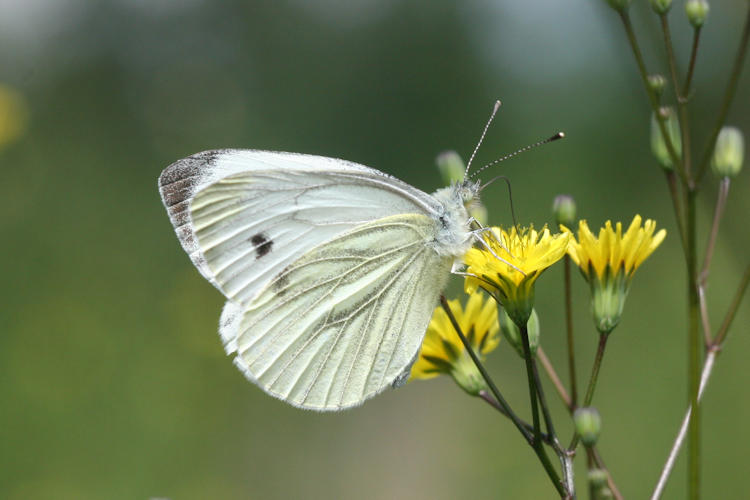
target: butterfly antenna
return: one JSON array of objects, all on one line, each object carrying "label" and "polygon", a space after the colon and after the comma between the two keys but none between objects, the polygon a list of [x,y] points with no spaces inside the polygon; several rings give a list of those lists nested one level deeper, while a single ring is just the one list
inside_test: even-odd
[{"label": "butterfly antenna", "polygon": [[465,170],[464,177],[468,176],[469,169],[484,139],[489,127],[493,120],[498,110],[501,105],[501,101],[497,100],[494,105],[493,110],[489,119],[487,123],[484,128],[480,138],[476,146],[473,151]]},{"label": "butterfly antenna", "polygon": [[501,162],[516,156],[527,151],[535,148],[542,145],[564,138],[565,134],[562,132],[558,132],[558,133],[548,138],[526,146],[512,153],[508,154],[485,165],[471,175],[472,178],[487,168]]},{"label": "butterfly antenna", "polygon": [[506,176],[498,175],[486,183],[482,185],[479,189],[480,192],[494,182],[500,179],[504,180],[507,186],[509,197],[510,210],[513,222],[513,226],[518,227],[517,221],[514,208],[512,193],[510,180]]}]

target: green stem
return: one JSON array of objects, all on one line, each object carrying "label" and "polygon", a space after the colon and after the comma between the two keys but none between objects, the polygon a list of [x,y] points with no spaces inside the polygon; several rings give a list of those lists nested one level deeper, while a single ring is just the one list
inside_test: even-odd
[{"label": "green stem", "polygon": [[538,434],[541,430],[539,412],[537,401],[537,389],[533,372],[532,357],[528,335],[527,325],[519,326],[522,339],[524,351],[524,359],[526,367],[529,390],[529,394],[532,413],[532,419],[534,430],[534,434],[535,440],[537,440]]},{"label": "green stem", "polygon": [[727,313],[713,341],[713,346],[721,346],[725,340],[728,331],[735,316],[750,281],[750,263],[746,268],[737,290]]},{"label": "green stem", "polygon": [[577,406],[578,397],[577,392],[577,383],[575,359],[574,338],[572,311],[571,273],[571,258],[566,254],[564,258],[564,282],[565,310],[567,339],[568,361],[570,383],[571,399],[571,403],[574,408]]},{"label": "green stem", "polygon": [[701,25],[694,28],[693,36],[693,40],[688,70],[681,96],[687,101],[689,93],[697,57],[697,53],[699,45],[701,29]]},{"label": "green stem", "polygon": [[748,2],[748,11],[746,17],[742,35],[735,59],[733,67],[720,110],[715,124],[697,169],[696,182],[700,181],[706,170],[713,152],[714,146],[719,133],[724,124],[730,107],[734,97],[744,61],[750,37],[750,2]]},{"label": "green stem", "polygon": [[589,380],[583,406],[586,407],[590,406],[596,385],[607,341],[609,337],[609,334],[600,334],[600,337],[596,355]]},{"label": "green stem", "polygon": [[718,233],[719,226],[725,207],[730,185],[730,180],[727,176],[720,180],[718,194],[708,240],[706,247],[704,259],[702,267],[697,279],[698,293],[701,321],[702,321],[704,337],[704,345],[707,349],[712,344],[711,331],[707,304],[706,301],[706,291],[710,266]]},{"label": "green stem", "polygon": [[[575,409],[572,405],[571,401],[554,368],[544,352],[543,348],[539,346],[536,352],[536,356],[555,387],[558,394],[571,415]],[[615,500],[624,500],[616,485],[611,474],[595,446],[593,448],[594,455],[598,467],[606,472],[609,486],[613,493]],[[567,455],[570,456],[570,451]]]},{"label": "green stem", "polygon": [[687,249],[686,245],[684,224],[685,226],[683,211],[680,202],[680,194],[678,190],[676,174],[670,170],[665,170],[665,176],[669,189],[677,224],[681,245],[686,256]]},{"label": "green stem", "polygon": [[450,321],[465,348],[499,404],[501,405],[516,426],[519,431],[533,448],[547,474],[561,498],[567,497],[568,493],[561,483],[559,476],[546,453],[544,449],[540,433],[537,425],[535,425],[535,433],[538,437],[531,437],[524,427],[524,423],[512,410],[497,388],[486,370],[463,333],[454,316],[445,297],[446,296],[440,295],[440,302]]},{"label": "green stem", "polygon": [[690,139],[688,118],[686,102],[680,93],[678,75],[670,30],[667,15],[661,14],[660,19],[671,77],[676,100],[678,104],[678,116],[680,127],[682,143],[682,170],[684,171],[688,186],[692,186],[691,171]]},{"label": "green stem", "polygon": [[[500,413],[506,417],[510,418],[509,414],[506,411],[497,401],[491,394],[484,390],[479,390],[478,397],[484,401]],[[553,444],[553,440],[548,434],[542,433],[542,440],[546,443],[552,446]],[[533,431],[533,427],[525,421],[522,421],[524,427],[527,431],[530,437]]]},{"label": "green stem", "polygon": [[476,354],[463,333],[454,316],[444,296],[442,294],[440,298],[441,305],[448,316],[451,323],[469,355],[487,384],[496,400],[530,445],[532,443],[532,436],[526,430],[523,422],[512,410],[489,375],[481,361]]},{"label": "green stem", "polygon": [[[658,98],[648,83],[648,75],[639,45],[636,38],[628,12],[625,9],[618,12],[622,21],[623,25],[638,67],[639,73],[648,96],[653,112],[657,118],[656,122],[663,138],[669,155],[672,161],[674,166],[681,166],[682,164],[665,126],[664,120],[658,119],[659,115],[659,102]],[[683,170],[678,171],[684,182],[688,181]]]},{"label": "green stem", "polygon": [[[700,402],[713,369],[715,360],[722,347],[723,343],[726,339],[726,335],[750,281],[750,263],[746,269],[719,331],[712,344],[708,346],[707,353],[701,373],[698,400]],[[669,477],[673,469],[679,452],[683,444],[693,407],[691,406],[688,410],[663,469],[650,500],[657,500],[661,497]]]},{"label": "green stem", "polygon": [[696,231],[696,192],[688,189],[687,196],[687,232],[688,254],[687,264],[688,286],[688,348],[689,358],[688,369],[689,391],[689,403],[693,410],[690,417],[688,433],[688,499],[697,500],[700,496],[700,462],[701,434],[700,423],[701,409],[698,404],[698,395],[700,382],[701,362],[701,348],[704,344],[701,340],[699,331],[700,311],[697,280]]},{"label": "green stem", "polygon": [[572,458],[562,446],[557,437],[553,422],[545,396],[539,375],[538,368],[534,359],[532,357],[532,364],[533,374],[538,396],[548,435],[552,439],[549,443],[554,450],[561,464],[563,479],[570,496],[575,498],[575,484],[573,476]]},{"label": "green stem", "polygon": [[[587,407],[590,406],[598,379],[599,373],[609,334],[600,334],[599,343],[589,379],[586,393],[584,398],[583,407]],[[570,450],[574,450],[578,443],[580,436],[576,433],[568,449]]]}]

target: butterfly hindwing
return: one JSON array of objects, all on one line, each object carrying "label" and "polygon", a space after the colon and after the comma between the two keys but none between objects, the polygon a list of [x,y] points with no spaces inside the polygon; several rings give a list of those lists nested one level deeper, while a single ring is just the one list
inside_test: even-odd
[{"label": "butterfly hindwing", "polygon": [[228,352],[236,354],[235,362],[248,378],[273,395],[297,406],[320,410],[337,410],[360,404],[392,384],[401,382],[416,357],[432,312],[449,273],[452,258],[439,256],[429,245],[437,230],[434,219],[420,214],[399,214],[364,223],[308,251],[271,280],[250,304],[242,305],[233,301],[228,302],[222,315],[221,334]]}]

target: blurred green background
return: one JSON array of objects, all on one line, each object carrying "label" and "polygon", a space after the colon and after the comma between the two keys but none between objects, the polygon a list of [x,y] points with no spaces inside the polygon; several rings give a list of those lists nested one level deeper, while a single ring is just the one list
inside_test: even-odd
[{"label": "blurred green background", "polygon": [[[502,173],[512,178],[515,207],[521,223],[549,224],[552,198],[562,191],[576,196],[580,214],[596,227],[609,218],[628,222],[636,212],[669,229],[668,239],[637,273],[622,322],[610,342],[595,400],[605,423],[599,448],[627,498],[643,498],[652,490],[686,405],[685,283],[681,253],[663,178],[649,152],[648,106],[618,18],[602,1],[376,0],[322,1],[41,0],[0,2],[0,172],[0,257],[4,263],[0,298],[0,497],[9,499],[122,498],[554,498],[554,492],[534,456],[511,425],[479,401],[468,398],[448,379],[415,382],[341,414],[306,413],[269,397],[244,379],[224,354],[216,332],[223,297],[200,277],[178,244],[156,191],[159,171],[175,160],[208,148],[237,147],[304,152],[350,159],[388,172],[429,192],[440,186],[433,158],[445,148],[469,155],[497,97],[504,103],[478,157],[477,165],[563,129],[569,138],[509,161],[486,175]],[[709,498],[746,498],[745,473],[750,432],[748,301],[744,301],[705,398],[704,488]],[[747,1],[713,2],[697,66],[691,122],[701,148],[714,119],[739,37]],[[750,253],[748,168],[733,184],[712,270],[709,302],[714,324],[718,324]],[[538,281],[537,295],[545,348],[561,373],[565,373],[560,266]],[[528,417],[524,366],[509,346],[502,345],[487,362],[503,392]],[[588,313],[586,286],[574,277],[580,379],[587,375],[597,342]],[[657,21],[643,0],[637,0],[632,14],[651,69],[666,72]],[[745,70],[729,121],[750,134],[750,77]],[[670,16],[680,61],[684,69],[691,35],[680,1]],[[484,194],[493,223],[509,223],[508,197],[498,183]],[[710,177],[700,207],[699,229],[704,242],[717,185]],[[684,456],[667,490],[667,498],[685,497]],[[548,385],[561,434],[567,440],[572,428]],[[584,492],[584,469],[578,468],[579,488]]]}]

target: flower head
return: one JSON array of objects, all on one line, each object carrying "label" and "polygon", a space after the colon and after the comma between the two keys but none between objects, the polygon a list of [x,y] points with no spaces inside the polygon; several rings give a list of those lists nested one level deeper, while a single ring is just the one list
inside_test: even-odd
[{"label": "flower head", "polygon": [[496,227],[483,234],[484,248],[471,248],[464,257],[467,276],[465,283],[466,291],[470,293],[479,288],[485,289],[499,302],[517,325],[526,325],[533,307],[534,297],[534,283],[543,271],[563,257],[567,248],[570,235],[566,233],[552,235],[547,227],[538,232],[532,228],[518,229],[514,226],[509,232]]},{"label": "flower head", "polygon": [[[450,374],[459,386],[474,396],[486,388],[484,380],[466,351],[447,314],[442,308],[437,307],[428,327],[419,356],[411,371],[411,379],[428,379],[443,374]],[[470,295],[464,308],[458,299],[448,301],[450,309],[475,353],[481,358],[496,348],[500,340],[497,313],[497,305],[480,291]]]},{"label": "flower head", "polygon": [[[578,240],[572,239],[568,251],[571,258],[578,266],[591,287],[593,311],[597,327],[601,333],[609,333],[619,321],[633,274],[648,256],[659,246],[666,236],[666,232],[663,228],[655,234],[656,222],[649,219],[642,225],[641,215],[636,215],[625,233],[622,232],[622,225],[619,221],[613,229],[612,222],[607,221],[604,228],[600,229],[598,237],[592,233],[585,220],[579,221]],[[563,226],[564,231],[571,232]]]}]

